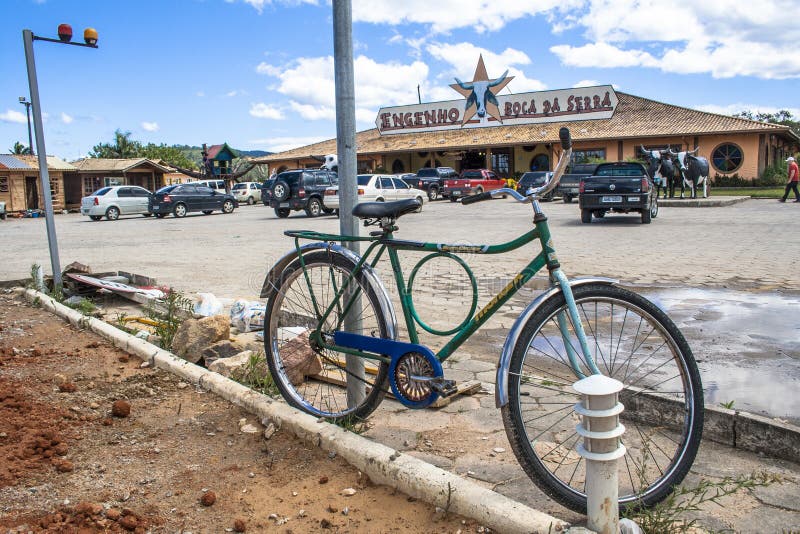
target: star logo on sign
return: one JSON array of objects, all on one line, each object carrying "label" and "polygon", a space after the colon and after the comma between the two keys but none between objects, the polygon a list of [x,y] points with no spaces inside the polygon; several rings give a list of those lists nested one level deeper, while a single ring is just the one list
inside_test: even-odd
[{"label": "star logo on sign", "polygon": [[476,114],[482,119],[487,113],[492,117],[502,123],[501,114],[496,96],[514,77],[508,75],[508,70],[500,77],[493,80],[489,80],[482,56],[480,56],[472,82],[463,82],[455,78],[457,83],[450,86],[466,98],[465,109],[462,122],[462,126]]}]

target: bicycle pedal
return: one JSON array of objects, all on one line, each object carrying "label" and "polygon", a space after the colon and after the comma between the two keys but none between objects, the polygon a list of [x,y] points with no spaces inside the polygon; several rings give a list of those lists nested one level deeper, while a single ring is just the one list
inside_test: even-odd
[{"label": "bicycle pedal", "polygon": [[456,394],[458,390],[456,381],[440,378],[440,379],[431,381],[430,385],[433,390],[441,396],[445,398]]}]

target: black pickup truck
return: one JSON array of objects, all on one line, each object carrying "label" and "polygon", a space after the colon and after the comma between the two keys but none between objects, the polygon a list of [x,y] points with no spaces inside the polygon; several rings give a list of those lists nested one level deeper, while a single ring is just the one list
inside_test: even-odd
[{"label": "black pickup truck", "polygon": [[564,203],[569,203],[578,196],[580,183],[582,179],[593,174],[598,164],[596,163],[581,163],[579,164],[570,164],[566,172],[562,177],[554,192],[554,196],[561,196]]},{"label": "black pickup truck", "polygon": [[410,186],[427,192],[429,200],[433,201],[440,198],[444,185],[445,180],[458,178],[458,174],[453,168],[447,167],[438,167],[434,168],[420,168],[414,177],[405,180]]},{"label": "black pickup truck", "polygon": [[607,212],[628,213],[633,212],[641,214],[641,223],[649,224],[652,218],[656,217],[658,212],[657,198],[654,192],[653,185],[642,164],[634,162],[616,162],[599,164],[592,175],[583,179],[580,184],[579,203],[581,211],[581,219],[583,223],[591,223],[592,217],[603,218]]}]

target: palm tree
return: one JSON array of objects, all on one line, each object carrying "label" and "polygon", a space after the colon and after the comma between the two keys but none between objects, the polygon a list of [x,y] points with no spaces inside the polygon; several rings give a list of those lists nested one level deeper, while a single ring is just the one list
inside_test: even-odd
[{"label": "palm tree", "polygon": [[93,158],[102,158],[119,159],[140,157],[142,148],[140,142],[130,139],[131,131],[123,132],[118,129],[115,132],[114,144],[105,143],[101,143],[93,147],[89,155]]},{"label": "palm tree", "polygon": [[30,155],[31,153],[30,147],[27,147],[21,143],[17,141],[14,145],[9,151],[10,154],[17,155]]}]

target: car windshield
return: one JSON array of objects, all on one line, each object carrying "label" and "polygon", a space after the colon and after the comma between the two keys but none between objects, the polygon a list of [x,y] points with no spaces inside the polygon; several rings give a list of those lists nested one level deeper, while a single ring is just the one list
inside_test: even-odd
[{"label": "car windshield", "polygon": [[358,175],[357,177],[357,181],[358,185],[363,186],[367,186],[369,183],[372,177],[372,175]]},{"label": "car windshield", "polygon": [[522,175],[520,180],[520,184],[529,185],[537,185],[542,184],[546,181],[547,173],[545,172],[529,172]]},{"label": "car windshield", "polygon": [[174,188],[175,190],[176,185],[170,185],[162,188],[157,191],[157,193],[161,194],[165,194],[171,192]]},{"label": "car windshield", "polygon": [[644,173],[641,166],[634,164],[624,164],[620,165],[602,165],[597,168],[594,175],[601,176],[610,176],[631,177],[642,176]]},{"label": "car windshield", "polygon": [[424,169],[420,169],[417,173],[416,176],[421,177],[434,177],[438,176],[437,170],[433,168],[422,168]]},{"label": "car windshield", "polygon": [[479,171],[466,171],[462,173],[461,177],[466,179],[467,178],[481,178],[483,174]]},{"label": "car windshield", "polygon": [[109,187],[105,187],[96,191],[91,195],[96,196],[102,196],[104,195],[112,189]]}]

